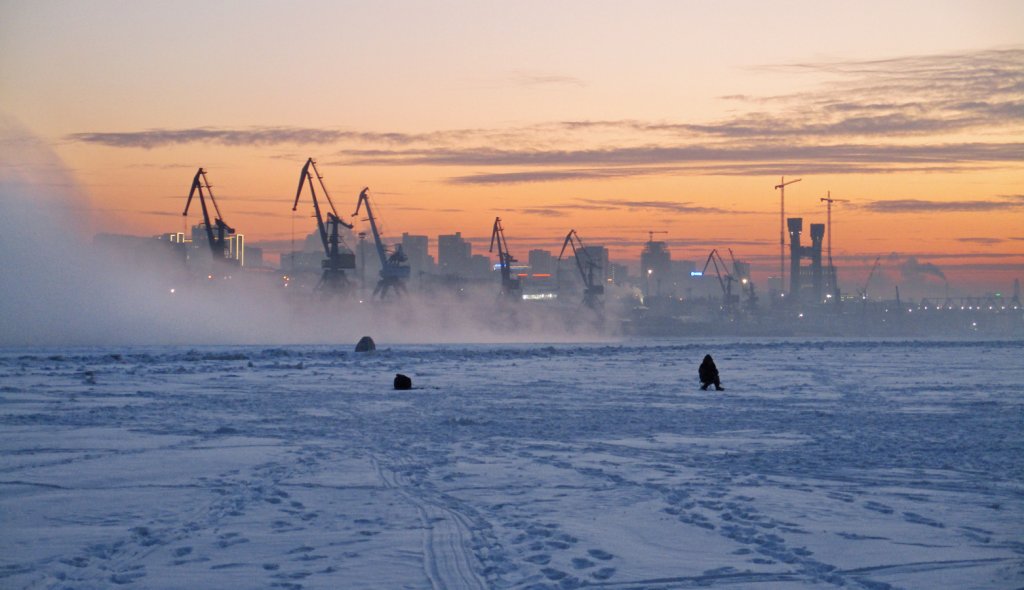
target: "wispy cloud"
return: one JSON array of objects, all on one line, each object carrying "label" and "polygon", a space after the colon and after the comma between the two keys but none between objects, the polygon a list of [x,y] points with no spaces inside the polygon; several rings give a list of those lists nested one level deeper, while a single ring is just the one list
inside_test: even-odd
[{"label": "wispy cloud", "polygon": [[[974,170],[1022,166],[1024,146],[1018,139],[1024,128],[1024,48],[941,55],[900,57],[882,60],[843,60],[767,65],[759,69],[829,76],[830,81],[812,90],[777,96],[730,95],[722,98],[749,107],[733,116],[713,121],[567,120],[501,128],[455,129],[420,133],[284,126],[233,128],[202,127],[119,132],[91,131],[66,136],[69,141],[123,148],[148,149],[192,143],[209,143],[227,146],[346,146],[331,156],[340,164],[387,166],[445,166],[484,169],[448,178],[447,183],[466,185],[489,185],[610,179],[671,174],[735,175],[776,175],[781,168],[796,174],[863,174]],[[583,86],[584,80],[553,72],[515,71],[509,79],[522,87]],[[913,210],[913,202],[878,204],[878,210]],[[965,133],[984,140],[964,142]],[[993,204],[988,211],[1008,207]]]},{"label": "wispy cloud", "polygon": [[422,133],[380,132],[365,132],[326,128],[311,128],[283,126],[229,129],[210,127],[175,129],[154,129],[130,132],[84,132],[67,135],[65,139],[69,141],[96,144],[110,147],[150,149],[175,145],[194,143],[212,143],[233,147],[290,145],[327,145],[351,142],[386,145],[403,145],[415,143],[443,143],[464,140],[487,132],[478,130],[450,130]]},{"label": "wispy cloud", "polygon": [[728,213],[732,214],[741,212],[713,207],[698,206],[688,202],[675,202],[621,199],[581,199],[580,201],[588,208],[598,208],[644,210],[657,210],[672,213]]},{"label": "wispy cloud", "polygon": [[959,212],[986,212],[1010,210],[1024,208],[1024,201],[983,199],[973,200],[946,201],[918,199],[896,199],[875,201],[854,205],[868,211],[882,213],[936,213]]},{"label": "wispy cloud", "polygon": [[513,72],[510,78],[515,85],[522,86],[578,86],[582,87],[586,84],[580,79],[572,76],[548,72],[518,70]]},{"label": "wispy cloud", "polygon": [[598,210],[612,211],[617,210],[655,210],[672,214],[717,213],[742,214],[747,212],[695,205],[689,202],[681,201],[662,201],[638,199],[609,198],[605,199],[597,198],[579,198],[573,200],[571,204],[550,204],[507,210],[519,213],[537,215],[565,216],[572,212],[583,210],[593,211]]},{"label": "wispy cloud", "polygon": [[[1009,162],[1024,161],[1024,143],[947,143],[908,146],[857,144],[809,146],[783,144],[712,146],[697,145],[655,146],[568,150],[433,149],[385,150],[348,150],[349,164],[364,165],[402,164],[407,165],[474,166],[606,166],[676,164],[699,162],[820,162],[904,165]],[[640,173],[650,172],[641,168]]]},{"label": "wispy cloud", "polygon": [[231,146],[261,146],[285,143],[300,144],[316,144],[335,143],[349,136],[347,132],[317,129],[284,127],[270,127],[247,129],[195,128],[185,129],[155,129],[133,132],[87,132],[72,134],[67,137],[70,141],[97,144],[113,147],[150,149],[172,145],[201,142],[214,143]]},{"label": "wispy cloud", "polygon": [[962,237],[960,238],[956,238],[957,241],[965,243],[969,243],[987,245],[992,245],[1001,243],[1006,240],[1000,238],[980,237]]},{"label": "wispy cloud", "polygon": [[448,179],[451,184],[487,185],[492,184],[508,184],[593,179],[604,179],[622,177],[633,177],[671,172],[662,168],[650,167],[633,167],[629,168],[617,167],[615,168],[580,168],[549,170],[537,170],[495,173],[484,173],[459,176]]},{"label": "wispy cloud", "polygon": [[92,208],[89,210],[96,212],[130,213],[134,215],[152,216],[171,217],[175,217],[179,218],[183,217],[180,210],[168,210],[164,211],[158,210],[142,210],[123,208]]},{"label": "wispy cloud", "polygon": [[137,163],[128,165],[129,168],[152,169],[164,170],[179,169],[195,169],[199,167],[195,164],[172,163],[162,164],[147,164]]},{"label": "wispy cloud", "polygon": [[452,208],[434,208],[426,207],[404,206],[392,206],[391,209],[405,211],[424,211],[446,213],[461,213],[465,211],[464,209]]},{"label": "wispy cloud", "polygon": [[881,136],[947,133],[985,127],[997,130],[1024,125],[1024,49],[1015,48],[938,55],[910,56],[879,60],[845,60],[784,64],[764,68],[838,76],[837,80],[814,91],[797,93],[779,99],[790,105],[788,109],[768,115],[748,114],[707,128],[702,131],[732,136],[736,134],[829,136]]},{"label": "wispy cloud", "polygon": [[[448,178],[449,183],[467,185],[490,185],[614,178],[653,175],[755,176],[776,176],[784,167],[777,163],[761,162],[745,163],[692,165],[671,167],[659,166],[618,169],[573,169],[471,174]],[[914,166],[910,165],[895,166],[839,163],[796,162],[784,166],[786,173],[793,175],[828,174],[889,174],[899,172],[954,172],[968,170],[977,170],[982,167],[963,164]]]},{"label": "wispy cloud", "polygon": [[519,170],[484,172],[453,177],[448,180],[454,184],[505,184],[681,174],[730,175],[776,174],[782,166],[796,174],[827,173],[874,173],[948,171],[1016,165],[1024,159],[1024,143],[964,143],[905,146],[883,146],[864,144],[807,146],[774,144],[745,146],[704,146],[700,145],[654,146],[570,150],[454,149],[347,150],[347,165],[402,165],[476,167],[513,167]]},{"label": "wispy cloud", "polygon": [[528,215],[534,215],[546,217],[564,217],[569,216],[569,213],[565,210],[553,208],[522,208],[514,211],[518,213]]}]

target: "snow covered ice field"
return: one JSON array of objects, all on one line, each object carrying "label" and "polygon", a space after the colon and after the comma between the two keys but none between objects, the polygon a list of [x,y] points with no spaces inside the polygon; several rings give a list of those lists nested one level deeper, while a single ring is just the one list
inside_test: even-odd
[{"label": "snow covered ice field", "polygon": [[[0,588],[691,588],[1021,588],[1024,575],[1024,341],[662,340],[603,344],[386,346],[371,354],[353,354],[352,346],[83,348],[0,350]],[[716,357],[726,392],[699,391],[695,370],[705,352]],[[398,392],[390,387],[396,371],[412,376],[415,390]]]}]

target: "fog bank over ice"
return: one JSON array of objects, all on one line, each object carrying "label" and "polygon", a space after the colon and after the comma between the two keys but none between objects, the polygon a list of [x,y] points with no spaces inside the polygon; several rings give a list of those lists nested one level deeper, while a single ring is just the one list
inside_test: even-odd
[{"label": "fog bank over ice", "polygon": [[10,121],[0,121],[0,234],[0,250],[4,256],[4,275],[0,285],[0,346],[110,345],[143,344],[351,343],[368,334],[380,343],[552,341],[587,340],[596,333],[585,321],[569,327],[557,311],[543,306],[502,307],[490,291],[476,297],[436,296],[408,296],[393,302],[359,303],[357,299],[326,300],[311,294],[292,296],[269,277],[237,272],[231,280],[208,281],[186,274],[179,262],[141,264],[94,246],[85,214],[90,205],[64,164],[42,141]]}]

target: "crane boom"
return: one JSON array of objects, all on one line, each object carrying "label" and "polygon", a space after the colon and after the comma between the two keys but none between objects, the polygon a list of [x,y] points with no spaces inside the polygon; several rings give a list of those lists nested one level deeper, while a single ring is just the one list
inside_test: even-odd
[{"label": "crane boom", "polygon": [[757,306],[757,297],[755,293],[755,286],[750,273],[750,264],[741,260],[737,260],[731,248],[728,248],[733,269],[732,276],[734,280],[739,281],[741,290],[745,292],[747,298],[745,304],[750,311],[754,311]]},{"label": "crane boom", "polygon": [[571,229],[567,235],[558,258],[560,262],[567,247],[571,248],[577,267],[585,286],[583,303],[589,307],[594,308],[600,305],[599,297],[604,291],[604,286],[595,280],[595,271],[600,265],[594,261],[585,248],[575,229]]},{"label": "crane boom", "polygon": [[861,293],[863,299],[867,299],[867,290],[870,282],[880,262],[881,256],[880,254],[875,260],[870,270]]},{"label": "crane boom", "polygon": [[511,265],[517,260],[510,254],[505,237],[500,217],[496,217],[493,226],[489,252],[493,252],[496,244],[498,249],[499,265],[502,283],[502,294],[513,299],[521,299],[521,285],[518,278],[513,279],[511,272]]},{"label": "crane boom", "polygon": [[836,302],[839,302],[838,293],[838,287],[836,283],[836,274],[832,256],[832,240],[831,217],[832,202],[850,202],[846,199],[833,199],[829,190],[826,197],[820,198],[820,202],[827,202],[827,232],[828,236],[827,249],[829,276],[829,282],[832,290],[836,295]]},{"label": "crane boom", "polygon": [[[331,239],[333,232],[329,226],[339,224],[351,229],[353,225],[342,221],[330,197],[321,175],[317,169],[315,160],[310,157],[302,168],[292,211],[296,211],[304,184],[308,184],[321,239],[326,255],[330,256],[331,250]],[[314,175],[331,209],[327,214],[327,222],[325,223],[320,207],[313,181]],[[311,175],[310,168],[314,171]]]},{"label": "crane boom", "polygon": [[[319,233],[326,258],[322,262],[323,273],[317,289],[326,288],[337,292],[346,288],[350,284],[343,270],[355,268],[355,256],[350,252],[342,252],[341,247],[340,225],[350,229],[354,226],[345,222],[338,215],[314,160],[310,156],[301,171],[292,211],[296,211],[304,185],[308,186]],[[322,213],[313,180],[314,175],[331,209],[326,214],[326,222]]]},{"label": "crane boom", "polygon": [[[194,196],[198,194],[203,217],[203,223],[214,260],[225,259],[225,236],[234,234],[235,230],[229,226],[222,220],[220,212],[204,169],[200,167],[196,173],[182,215],[187,216],[189,208]],[[212,224],[206,202],[205,195],[209,195],[210,200],[213,205],[216,216]],[[217,230],[217,237],[214,236],[214,226]]]},{"label": "crane boom", "polygon": [[357,207],[352,217],[358,216],[361,207],[365,206],[366,211],[371,228],[371,231],[374,238],[375,246],[380,262],[382,268],[386,267],[387,263],[387,253],[379,233],[369,200],[368,193],[368,187],[364,187],[360,193],[357,202]]},{"label": "crane boom", "polygon": [[396,245],[394,251],[389,255],[380,234],[375,217],[372,210],[368,194],[369,188],[365,186],[360,193],[353,217],[357,216],[361,208],[365,207],[372,234],[374,238],[375,246],[381,264],[380,279],[374,290],[374,295],[380,295],[381,299],[387,295],[388,291],[393,289],[397,292],[406,292],[404,281],[410,276],[410,267],[404,264],[407,259],[400,245]]},{"label": "crane boom", "polygon": [[713,265],[715,269],[717,278],[724,294],[727,298],[731,293],[731,283],[736,279],[728,272],[728,268],[717,249],[713,249],[709,254],[701,274],[705,274],[709,266]]}]

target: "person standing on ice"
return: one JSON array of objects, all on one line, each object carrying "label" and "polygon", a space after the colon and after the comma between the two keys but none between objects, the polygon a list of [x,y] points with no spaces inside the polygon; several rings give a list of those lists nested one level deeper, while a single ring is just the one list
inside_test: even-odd
[{"label": "person standing on ice", "polygon": [[711,356],[706,354],[699,368],[699,378],[701,382],[701,389],[706,390],[710,384],[714,384],[716,390],[720,391],[725,389],[721,386],[718,370]]}]

